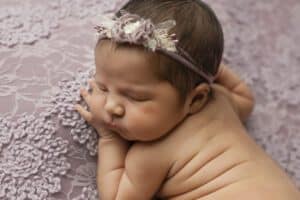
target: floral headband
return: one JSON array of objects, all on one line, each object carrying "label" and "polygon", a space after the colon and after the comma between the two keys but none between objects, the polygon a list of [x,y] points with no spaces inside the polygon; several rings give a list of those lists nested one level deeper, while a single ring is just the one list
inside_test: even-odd
[{"label": "floral headband", "polygon": [[153,51],[159,51],[172,58],[184,65],[199,75],[206,80],[211,84],[215,78],[196,67],[195,63],[188,53],[182,49],[176,46],[178,41],[175,34],[169,34],[169,31],[176,25],[176,21],[172,20],[168,20],[158,24],[154,25],[149,19],[145,19],[135,14],[131,14],[122,10],[120,17],[105,15],[100,16],[100,24],[95,27],[99,38],[99,40],[104,39],[111,39],[116,42],[123,43],[127,43],[139,45],[143,46],[147,49]]}]

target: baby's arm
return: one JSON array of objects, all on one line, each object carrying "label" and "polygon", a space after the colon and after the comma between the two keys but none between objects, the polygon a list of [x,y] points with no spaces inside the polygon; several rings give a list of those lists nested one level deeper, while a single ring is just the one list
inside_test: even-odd
[{"label": "baby's arm", "polygon": [[[122,175],[123,175],[125,167],[125,161],[126,155],[130,146],[130,143],[122,138],[117,134],[111,131],[105,129],[100,126],[94,126],[100,136],[98,143],[98,152],[97,175],[97,185],[99,196],[101,200],[115,200]],[[76,108],[84,118],[89,122],[89,118],[90,113],[80,106]]]},{"label": "baby's arm", "polygon": [[221,85],[227,89],[228,93],[227,93],[235,105],[236,108],[240,118],[243,121],[245,121],[251,113],[254,107],[254,98],[252,93],[250,89],[246,84],[245,82],[240,79],[240,77],[225,65],[221,63],[220,67],[220,71],[217,77],[216,82],[216,83]]},{"label": "baby's arm", "polygon": [[115,200],[119,185],[121,177],[124,171],[126,154],[127,154],[130,145],[129,142],[120,137],[118,134],[103,127],[103,122],[102,118],[99,114],[99,110],[103,109],[99,106],[99,91],[96,84],[94,80],[90,80],[89,83],[92,89],[91,94],[86,89],[82,88],[80,92],[83,98],[89,107],[89,111],[85,109],[80,105],[76,105],[75,108],[80,114],[88,123],[94,127],[100,136],[98,148],[98,154],[97,177],[97,183],[99,194],[102,200]]},{"label": "baby's arm", "polygon": [[105,200],[115,200],[118,190],[119,185],[122,175],[124,172],[126,155],[128,151],[129,147],[129,143],[116,134],[111,134],[111,137],[104,137],[99,139],[98,146],[98,153],[97,176],[97,185],[100,199]]},{"label": "baby's arm", "polygon": [[126,158],[124,174],[123,172],[121,180],[119,187],[117,196],[116,200],[149,200],[153,198],[163,182],[168,172],[170,164],[167,156],[163,156],[164,152],[156,149],[144,144],[134,144],[132,148],[129,151]]},{"label": "baby's arm", "polygon": [[76,105],[75,108],[86,121],[96,129],[100,136],[98,150],[98,158],[97,180],[98,188],[101,200],[144,200],[151,199],[156,193],[164,179],[169,169],[170,164],[167,161],[168,156],[163,156],[164,152],[148,144],[135,143],[131,147],[129,142],[125,140],[115,133],[103,128],[101,116],[97,113],[101,109],[98,102],[99,92],[96,84],[93,80],[89,82],[92,88],[92,92],[90,93],[82,88],[80,93],[89,107],[89,111],[85,109],[80,105]]}]

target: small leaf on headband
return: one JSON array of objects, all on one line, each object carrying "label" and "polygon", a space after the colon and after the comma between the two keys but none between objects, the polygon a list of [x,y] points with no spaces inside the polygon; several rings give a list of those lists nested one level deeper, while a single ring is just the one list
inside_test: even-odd
[{"label": "small leaf on headband", "polygon": [[139,45],[143,45],[144,47],[154,51],[157,49],[163,49],[168,51],[177,52],[176,45],[177,41],[174,34],[169,35],[169,31],[177,24],[174,20],[170,20],[154,25],[150,20],[146,20],[134,14],[131,14],[123,10],[120,17],[113,16],[109,15],[103,15],[98,18],[99,24],[94,28],[98,31],[99,38],[106,38],[111,39],[117,42],[127,42]]}]

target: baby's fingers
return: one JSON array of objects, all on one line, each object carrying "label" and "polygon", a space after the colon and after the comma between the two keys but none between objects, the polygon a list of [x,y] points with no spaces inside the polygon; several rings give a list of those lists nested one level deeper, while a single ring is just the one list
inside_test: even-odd
[{"label": "baby's fingers", "polygon": [[86,89],[84,88],[80,88],[80,94],[88,105],[89,105],[90,95]]},{"label": "baby's fingers", "polygon": [[87,122],[91,122],[92,120],[92,114],[83,108],[81,105],[77,104],[76,103],[75,108],[79,113]]},{"label": "baby's fingers", "polygon": [[90,79],[88,82],[93,92],[96,91],[98,91],[98,87],[94,79]]}]

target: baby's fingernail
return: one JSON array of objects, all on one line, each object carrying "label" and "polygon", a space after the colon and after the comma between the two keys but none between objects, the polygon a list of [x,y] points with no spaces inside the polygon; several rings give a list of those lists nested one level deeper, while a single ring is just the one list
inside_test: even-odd
[{"label": "baby's fingernail", "polygon": [[75,104],[74,107],[75,110],[78,110],[79,106],[78,104]]}]

